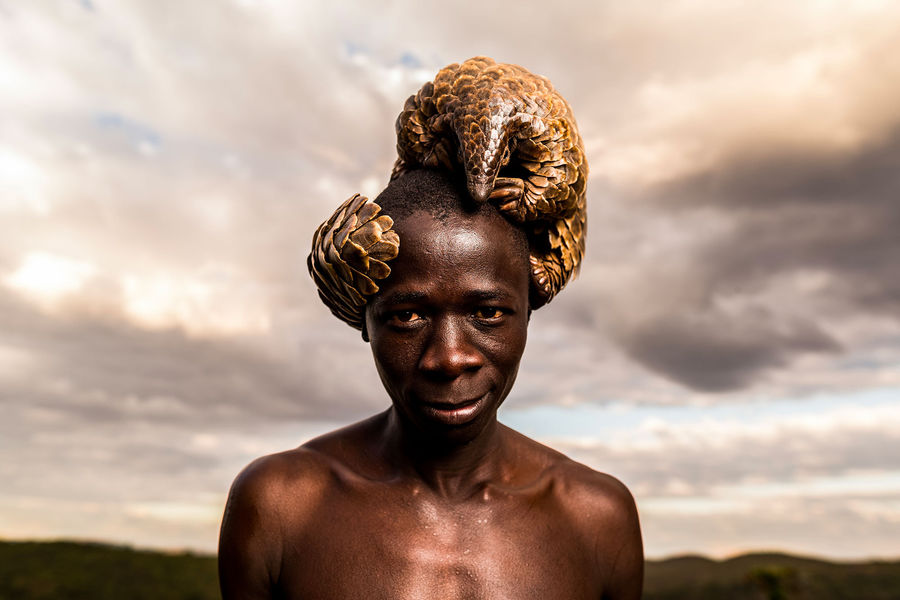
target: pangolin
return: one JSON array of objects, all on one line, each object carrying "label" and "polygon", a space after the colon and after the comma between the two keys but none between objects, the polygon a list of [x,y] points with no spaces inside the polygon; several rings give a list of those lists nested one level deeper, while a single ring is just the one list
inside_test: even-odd
[{"label": "pangolin", "polygon": [[392,270],[385,264],[399,254],[399,236],[392,229],[393,221],[389,216],[381,214],[381,207],[360,194],[354,194],[340,206],[330,218],[319,226],[313,237],[312,250],[307,259],[308,269],[316,284],[320,298],[330,309],[333,314],[353,327],[363,329],[367,298],[380,289],[374,281],[386,278]]},{"label": "pangolin", "polygon": [[585,249],[586,217],[585,191],[588,169],[581,137],[569,105],[548,80],[517,65],[499,64],[487,57],[474,57],[462,63],[448,65],[407,101],[396,122],[398,158],[393,169],[392,180],[411,168],[420,166],[464,171],[469,195],[477,202],[494,201],[504,214],[528,228],[532,244],[532,306],[536,308],[550,301],[569,279],[580,263]]},{"label": "pangolin", "polygon": [[[502,212],[525,229],[530,241],[531,305],[535,309],[549,302],[577,270],[584,253],[586,226],[585,190],[588,171],[582,141],[569,105],[545,78],[516,65],[497,63],[488,57],[476,57],[459,64],[450,64],[407,100],[396,122],[398,156],[391,176],[392,180],[417,167],[441,168],[464,173],[469,195],[477,202],[494,201]],[[380,289],[375,282],[391,274],[387,262],[397,256],[401,240],[391,228],[394,222],[375,203],[357,194],[348,199],[315,233],[307,263],[323,301],[335,315],[357,329],[363,329],[366,299]]]}]

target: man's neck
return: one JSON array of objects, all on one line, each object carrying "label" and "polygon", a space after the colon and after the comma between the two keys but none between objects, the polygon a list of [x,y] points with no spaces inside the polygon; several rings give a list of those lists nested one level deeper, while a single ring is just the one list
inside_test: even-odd
[{"label": "man's neck", "polygon": [[505,482],[508,478],[509,464],[503,428],[497,421],[495,414],[488,423],[475,434],[470,436],[460,436],[458,431],[449,432],[445,436],[423,433],[409,424],[393,408],[388,411],[383,435],[385,455],[403,474],[417,480],[437,495],[449,499],[467,498],[483,490],[487,484]]}]

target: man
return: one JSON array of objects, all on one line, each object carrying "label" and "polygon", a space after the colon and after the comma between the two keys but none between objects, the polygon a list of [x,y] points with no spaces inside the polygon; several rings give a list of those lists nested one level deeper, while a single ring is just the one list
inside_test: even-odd
[{"label": "man", "polygon": [[388,274],[364,305],[363,337],[368,340],[392,407],[371,418],[305,443],[297,449],[261,458],[246,468],[233,484],[221,531],[219,562],[224,600],[276,598],[301,599],[583,599],[635,600],[641,596],[643,559],[638,517],[632,497],[622,484],[500,424],[495,413],[511,389],[525,345],[530,312],[529,238],[489,203],[474,205],[457,178],[437,171],[413,170],[394,180],[375,201],[391,218],[401,245]]}]

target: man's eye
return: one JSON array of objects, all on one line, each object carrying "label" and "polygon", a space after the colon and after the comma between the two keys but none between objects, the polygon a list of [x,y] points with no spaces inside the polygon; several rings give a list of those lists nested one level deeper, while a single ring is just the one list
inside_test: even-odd
[{"label": "man's eye", "polygon": [[409,324],[422,318],[417,312],[411,310],[394,311],[390,316],[390,321],[396,323]]},{"label": "man's eye", "polygon": [[488,320],[494,320],[498,319],[503,316],[504,313],[502,309],[497,308],[493,307],[480,307],[475,310],[473,314],[477,319]]}]

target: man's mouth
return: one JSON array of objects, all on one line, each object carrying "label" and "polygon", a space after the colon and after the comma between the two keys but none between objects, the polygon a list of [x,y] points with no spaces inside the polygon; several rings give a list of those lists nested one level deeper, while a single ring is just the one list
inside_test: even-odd
[{"label": "man's mouth", "polygon": [[486,403],[487,393],[476,398],[459,402],[426,402],[424,405],[425,412],[435,419],[446,423],[450,425],[461,425],[469,421],[479,413]]}]

